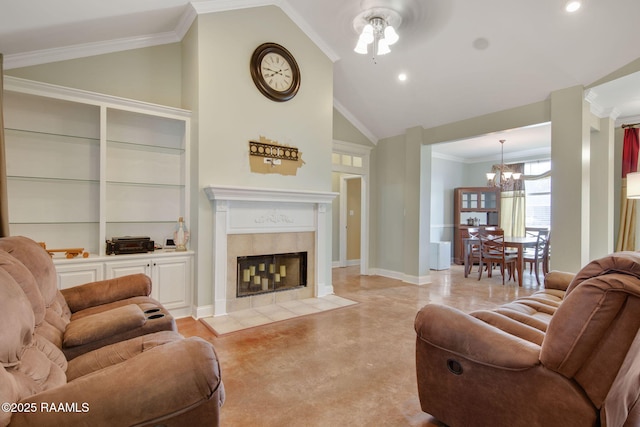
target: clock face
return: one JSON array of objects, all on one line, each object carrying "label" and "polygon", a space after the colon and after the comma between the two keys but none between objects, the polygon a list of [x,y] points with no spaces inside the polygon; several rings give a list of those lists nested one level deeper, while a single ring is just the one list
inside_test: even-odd
[{"label": "clock face", "polygon": [[297,94],[300,84],[300,71],[294,58],[288,50],[278,44],[272,43],[265,43],[257,47],[252,56],[250,63],[250,69],[252,78],[259,91],[268,98],[274,101],[281,102],[287,101],[291,99]]},{"label": "clock face", "polygon": [[284,57],[277,53],[272,52],[265,55],[262,60],[261,65],[261,70],[262,76],[267,85],[276,91],[280,92],[284,92],[291,88],[293,81],[293,75],[291,66],[287,60]]}]

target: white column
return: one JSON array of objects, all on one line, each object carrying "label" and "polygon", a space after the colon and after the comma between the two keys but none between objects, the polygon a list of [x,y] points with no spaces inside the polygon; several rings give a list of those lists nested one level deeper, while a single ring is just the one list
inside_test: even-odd
[{"label": "white column", "polygon": [[223,315],[227,313],[227,287],[226,283],[227,279],[227,229],[228,207],[228,201],[216,200],[214,203],[214,244],[213,251],[214,305],[214,316]]},{"label": "white column", "polygon": [[333,294],[333,289],[331,281],[331,257],[330,250],[331,244],[330,240],[331,232],[331,227],[327,225],[327,221],[331,218],[327,216],[327,208],[328,204],[319,202],[316,206],[316,288],[315,292],[317,297]]}]

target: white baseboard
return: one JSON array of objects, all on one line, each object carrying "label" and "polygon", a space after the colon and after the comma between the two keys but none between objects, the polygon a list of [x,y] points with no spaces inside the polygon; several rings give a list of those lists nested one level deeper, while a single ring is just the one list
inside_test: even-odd
[{"label": "white baseboard", "polygon": [[[346,266],[356,266],[360,265],[360,259],[356,259],[358,260],[347,260],[346,262]],[[341,268],[342,266],[341,262],[339,261],[332,261],[332,268]]]},{"label": "white baseboard", "polygon": [[408,283],[418,285],[423,285],[432,283],[430,276],[431,275],[419,276],[408,275],[404,273],[390,270],[374,268],[370,270],[372,274],[381,276],[393,279],[402,281]]},{"label": "white baseboard", "polygon": [[189,306],[190,307],[185,307],[173,309],[168,309],[168,310],[172,316],[176,319],[187,317],[192,317],[193,311],[193,307]]},{"label": "white baseboard", "polygon": [[196,307],[192,316],[197,319],[214,316],[214,309],[213,305],[208,305],[204,306],[200,306]]}]

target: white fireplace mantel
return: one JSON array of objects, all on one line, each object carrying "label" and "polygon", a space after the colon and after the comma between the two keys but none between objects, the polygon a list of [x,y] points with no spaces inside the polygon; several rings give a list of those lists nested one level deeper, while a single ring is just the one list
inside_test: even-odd
[{"label": "white fireplace mantel", "polygon": [[284,202],[307,203],[330,203],[340,193],[332,192],[325,192],[305,190],[297,190],[279,189],[275,190],[266,188],[239,187],[229,186],[216,186],[210,185],[203,188],[210,200],[245,201],[268,202]]},{"label": "white fireplace mantel", "polygon": [[321,296],[334,293],[330,279],[331,267],[331,215],[327,215],[327,207],[339,193],[303,190],[292,190],[210,185],[203,188],[212,205],[214,213],[213,259],[214,297],[215,316],[227,314],[227,251],[228,235],[248,233],[277,233],[295,231],[315,231],[315,296]]}]

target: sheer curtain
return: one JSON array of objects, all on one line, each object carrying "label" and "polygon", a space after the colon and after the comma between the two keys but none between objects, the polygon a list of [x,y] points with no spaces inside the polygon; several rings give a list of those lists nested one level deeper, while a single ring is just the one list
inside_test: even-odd
[{"label": "sheer curtain", "polygon": [[3,103],[3,56],[0,52],[0,237],[9,236],[8,202],[6,164],[4,131],[3,108],[2,110]]},{"label": "sheer curtain", "polygon": [[622,171],[620,221],[619,233],[616,247],[616,251],[635,251],[636,210],[636,204],[634,199],[627,199],[627,186],[626,177],[628,173],[637,172],[638,162],[638,155],[640,147],[639,136],[640,129],[630,127],[625,129],[624,136],[622,159]]},{"label": "sheer curtain", "polygon": [[[525,236],[526,200],[524,179],[519,179],[510,181],[503,189],[501,193],[501,204],[500,208],[501,216],[500,221],[501,227],[504,231],[505,236]],[[505,165],[513,172],[524,174],[524,163]]]}]

